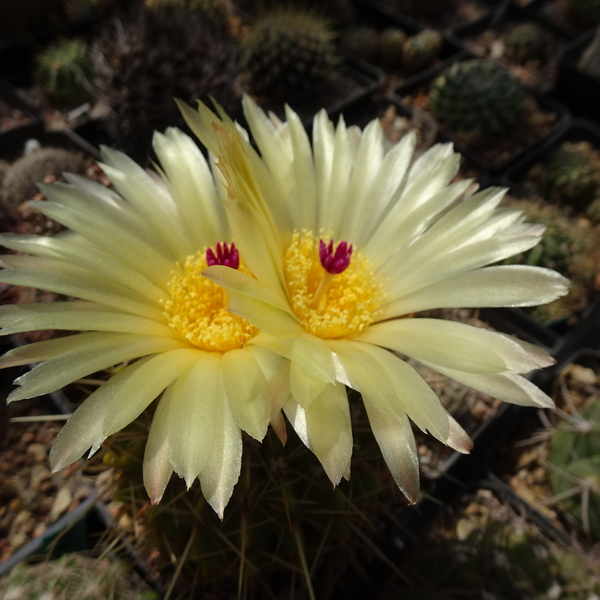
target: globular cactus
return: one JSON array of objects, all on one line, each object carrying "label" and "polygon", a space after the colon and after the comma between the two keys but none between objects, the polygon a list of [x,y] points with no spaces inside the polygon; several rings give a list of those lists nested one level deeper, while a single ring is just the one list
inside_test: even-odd
[{"label": "globular cactus", "polygon": [[0,197],[2,204],[2,212],[9,215],[14,219],[18,219],[18,208],[24,202],[34,197],[39,191],[36,184],[44,181],[47,176],[60,177],[65,172],[81,174],[85,172],[85,161],[80,155],[60,148],[43,148],[32,152],[19,159],[8,168],[3,179]]},{"label": "globular cactus", "polygon": [[518,63],[522,64],[532,60],[543,62],[547,60],[549,53],[549,40],[543,28],[532,22],[526,22],[514,26],[510,30],[505,39],[505,51],[507,58]]},{"label": "globular cactus", "polygon": [[[566,510],[575,517],[594,538],[600,539],[600,397],[592,397],[587,407],[583,409],[577,417],[564,422],[559,425],[551,440],[548,460],[550,464],[550,478],[555,494],[562,495],[561,503]],[[575,492],[569,495],[568,491]]]},{"label": "globular cactus", "polygon": [[381,33],[380,40],[379,63],[388,69],[393,70],[400,70],[403,63],[404,50],[407,39],[406,35],[401,29],[395,28],[388,28]]},{"label": "globular cactus", "polygon": [[[383,541],[379,525],[387,519],[392,505],[398,510],[400,495],[391,478],[382,478],[380,471],[385,469],[363,412],[356,405],[352,415],[355,427],[354,442],[360,450],[352,458],[350,481],[333,488],[312,452],[292,432],[284,448],[271,430],[261,445],[247,437],[244,442],[244,460],[241,476],[221,522],[207,503],[197,482],[186,492],[185,485],[179,478],[171,481],[160,504],[150,507],[142,483],[142,460],[150,417],[148,411],[106,445],[103,462],[115,468],[115,500],[122,503],[122,511],[130,520],[135,519],[146,540],[145,544],[184,561],[182,572],[196,585],[193,597],[220,598],[304,598],[306,590],[314,586],[314,597],[332,597],[327,593],[320,594],[334,571],[336,582],[352,576],[356,555],[367,563]],[[184,588],[177,588],[177,597],[188,597]],[[310,565],[310,573],[302,568],[303,563]]]},{"label": "globular cactus", "polygon": [[544,185],[545,191],[551,200],[558,203],[568,204],[580,209],[584,209],[597,198],[600,193],[600,153],[589,142],[583,141],[581,142],[565,142],[551,155],[545,172]]},{"label": "globular cactus", "polygon": [[49,94],[60,101],[73,102],[83,101],[89,94],[91,89],[91,81],[93,77],[93,65],[90,48],[86,42],[80,39],[65,39],[48,46],[37,58],[36,78]]},{"label": "globular cactus", "polygon": [[434,81],[429,94],[429,108],[434,117],[456,132],[471,132],[488,136],[501,136],[509,133],[517,127],[521,121],[525,110],[526,94],[520,82],[505,68],[499,64],[483,60],[473,60],[456,64]]},{"label": "globular cactus", "polygon": [[570,20],[577,26],[583,28],[587,28],[600,22],[600,0],[567,0],[567,12]]},{"label": "globular cactus", "polygon": [[317,93],[332,74],[338,59],[333,41],[334,35],[326,20],[304,10],[291,7],[270,11],[257,18],[245,36],[242,46],[242,65],[247,75],[252,92],[277,100],[290,99],[298,99],[303,100]]},{"label": "globular cactus", "polygon": [[44,562],[33,565],[19,565],[0,580],[0,597],[4,600],[77,600],[85,598],[87,600],[104,600],[111,598],[118,600],[158,600],[158,594],[150,591],[140,579],[129,576],[125,565],[115,561],[99,560],[80,554],[65,554],[57,560]]},{"label": "globular cactus", "polygon": [[407,39],[404,44],[402,65],[405,74],[412,74],[430,65],[437,56],[441,49],[443,43],[443,39],[440,33],[436,31],[426,29],[418,34]]},{"label": "globular cactus", "polygon": [[234,9],[231,0],[145,0],[144,4],[147,9],[160,11],[161,9],[178,8],[183,8],[197,14],[207,21],[215,25],[228,28],[230,20],[234,17]]},{"label": "globular cactus", "polygon": [[140,160],[144,160],[150,150],[153,130],[163,130],[168,126],[185,126],[173,98],[192,104],[198,99],[209,102],[212,96],[229,114],[238,112],[241,93],[239,81],[238,46],[227,31],[213,26],[199,15],[177,7],[162,11],[148,11],[135,21],[124,24],[120,21],[109,23],[101,35],[95,53],[98,76],[97,90],[100,103],[108,108],[104,121],[113,144]]},{"label": "globular cactus", "polygon": [[370,63],[375,64],[379,62],[380,54],[380,33],[373,27],[365,26],[361,26],[356,28],[350,29],[343,34],[340,41],[341,49],[346,53],[353,56]]}]

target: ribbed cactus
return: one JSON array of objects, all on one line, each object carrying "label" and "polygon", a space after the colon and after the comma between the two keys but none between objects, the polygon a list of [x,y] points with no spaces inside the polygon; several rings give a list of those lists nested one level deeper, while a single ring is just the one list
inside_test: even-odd
[{"label": "ribbed cactus", "polygon": [[379,62],[380,54],[380,34],[374,27],[364,26],[360,26],[346,31],[342,36],[340,42],[341,49],[346,53],[370,63],[375,64]]},{"label": "ribbed cactus", "polygon": [[501,136],[514,130],[520,124],[525,108],[525,92],[519,81],[505,68],[498,64],[483,60],[473,60],[456,64],[434,81],[429,94],[429,107],[433,116],[456,132],[474,132],[489,136]]},{"label": "ribbed cactus", "polygon": [[436,31],[427,29],[407,39],[404,43],[402,65],[405,74],[412,74],[430,65],[440,52],[443,43],[443,39],[440,33]]},{"label": "ribbed cactus", "polygon": [[81,101],[89,95],[91,88],[91,81],[93,77],[93,64],[90,49],[87,43],[79,38],[69,40],[62,40],[47,47],[37,58],[36,78],[48,93],[60,101],[74,102]]},{"label": "ribbed cactus", "polygon": [[407,38],[406,34],[401,30],[397,28],[388,28],[381,33],[380,40],[379,61],[381,65],[391,70],[400,70],[403,63],[404,50]]},{"label": "ribbed cactus", "polygon": [[593,147],[589,142],[583,141],[581,142],[565,142],[551,155],[545,173],[544,187],[549,199],[555,202],[571,205],[584,210],[600,193],[600,152]]},{"label": "ribbed cactus", "polygon": [[158,600],[158,594],[149,590],[141,580],[130,575],[125,565],[116,561],[99,560],[80,554],[67,554],[56,560],[32,565],[19,565],[0,580],[0,597],[4,600],[84,600]]},{"label": "ribbed cactus", "polygon": [[234,10],[231,0],[145,0],[145,7],[151,10],[157,10],[173,8],[183,8],[199,15],[204,19],[215,25],[228,27],[230,19],[234,16]]},{"label": "ribbed cactus", "polygon": [[[103,462],[115,467],[118,487],[115,498],[122,502],[123,510],[132,519],[144,505],[143,517],[137,517],[149,546],[179,558],[187,551],[181,584],[186,577],[196,582],[195,597],[235,598],[241,589],[241,598],[307,598],[306,589],[314,586],[315,597],[334,597],[320,594],[333,572],[337,583],[353,577],[356,557],[364,564],[376,554],[383,540],[379,525],[388,519],[391,506],[403,503],[391,477],[382,476],[386,471],[364,414],[353,410],[354,442],[358,448],[352,460],[350,482],[343,481],[335,490],[314,456],[292,432],[284,448],[271,430],[261,445],[245,437],[242,472],[221,522],[203,498],[198,481],[186,492],[184,483],[176,478],[169,483],[160,505],[149,506],[142,484],[141,466],[145,444],[144,415],[127,431],[116,435],[107,451]],[[178,598],[186,590],[178,588]],[[310,572],[302,565],[309,565]]]},{"label": "ribbed cactus", "polygon": [[95,53],[98,73],[98,96],[102,104],[109,108],[104,119],[113,144],[142,160],[148,155],[154,130],[173,125],[180,126],[184,124],[173,98],[178,98],[188,103],[195,103],[198,98],[209,103],[211,95],[230,113],[236,114],[239,109],[240,89],[238,78],[238,49],[234,40],[221,28],[215,27],[199,15],[177,7],[162,11],[149,11],[141,18],[131,23],[115,22],[107,25],[101,36]]},{"label": "ribbed cactus", "polygon": [[561,503],[583,526],[595,538],[600,540],[600,396],[590,398],[587,406],[576,417],[562,423],[558,427],[551,440],[549,456],[551,482],[555,493],[562,496]]},{"label": "ribbed cactus", "polygon": [[338,59],[333,41],[334,33],[329,27],[326,20],[304,10],[290,7],[269,12],[257,18],[248,31],[243,41],[242,50],[242,63],[249,80],[250,88],[254,93],[264,95],[274,99],[304,99],[319,92],[322,85],[332,74]]},{"label": "ribbed cactus", "polygon": [[511,60],[522,64],[532,60],[543,62],[547,60],[549,52],[549,39],[542,27],[532,22],[527,22],[513,26],[505,38],[505,50],[507,58]]}]

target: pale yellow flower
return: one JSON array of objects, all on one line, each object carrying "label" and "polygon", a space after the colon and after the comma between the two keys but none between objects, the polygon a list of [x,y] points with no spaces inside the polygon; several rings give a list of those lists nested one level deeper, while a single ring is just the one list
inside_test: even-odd
[{"label": "pale yellow flower", "polygon": [[470,179],[451,183],[461,160],[449,144],[435,146],[413,161],[414,139],[410,134],[387,152],[379,121],[373,121],[363,131],[340,122],[335,128],[323,110],[315,117],[311,144],[297,114],[287,108],[287,123],[268,117],[247,96],[244,101],[245,115],[259,152],[255,151],[242,132],[222,112],[219,118],[201,104],[198,112],[181,105],[189,126],[215,155],[228,186],[227,213],[235,242],[252,275],[217,265],[203,273],[230,292],[230,310],[261,330],[251,341],[290,360],[290,396],[282,409],[304,443],[314,451],[334,484],[350,472],[352,437],[346,386],[360,391],[374,434],[397,484],[412,502],[418,493],[418,460],[410,420],[456,450],[467,453],[472,442],[416,371],[393,352],[407,355],[464,384],[518,405],[551,406],[551,400],[520,374],[552,364],[552,358],[537,347],[501,334],[455,322],[412,316],[422,310],[446,307],[524,306],[549,302],[567,291],[567,280],[551,270],[525,266],[486,266],[533,247],[541,237],[543,226],[526,224],[520,212],[497,207],[505,191],[494,187],[480,192]]},{"label": "pale yellow flower", "polygon": [[[0,282],[35,287],[79,298],[79,301],[0,306],[0,322],[3,335],[45,328],[85,332],[14,349],[0,359],[1,367],[37,362],[42,363],[16,381],[20,386],[8,398],[12,401],[48,393],[85,376],[122,363],[129,363],[83,402],[63,428],[50,454],[55,471],[77,460],[87,450],[94,454],[106,437],[124,428],[162,393],[152,424],[144,458],[144,481],[152,502],[158,502],[174,469],[190,485],[198,477],[207,500],[221,517],[240,473],[242,449],[241,429],[261,441],[283,389],[278,379],[285,376],[284,359],[262,347],[247,345],[257,331],[252,325],[227,311],[228,293],[200,274],[221,255],[223,265],[236,258],[220,195],[224,192],[195,143],[180,131],[172,128],[154,137],[154,148],[163,169],[160,176],[148,173],[120,152],[103,149],[104,169],[119,193],[82,177],[68,176],[70,183],[41,186],[49,201],[34,204],[44,215],[67,226],[70,230],[54,237],[3,234],[0,241],[4,246],[25,253],[3,256]],[[248,272],[242,260],[239,272]]]}]

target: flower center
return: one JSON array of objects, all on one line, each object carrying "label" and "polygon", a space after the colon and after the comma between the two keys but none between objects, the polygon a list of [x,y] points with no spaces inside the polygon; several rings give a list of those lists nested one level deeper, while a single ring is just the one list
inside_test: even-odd
[{"label": "flower center", "polygon": [[342,338],[362,331],[374,321],[384,296],[381,286],[375,279],[370,263],[360,252],[353,254],[351,245],[341,241],[335,248],[332,241],[326,243],[319,239],[310,231],[302,230],[293,234],[292,243],[285,255],[285,274],[290,294],[293,312],[297,316],[308,333],[326,339]]},{"label": "flower center", "polygon": [[174,272],[171,280],[168,285],[169,297],[162,302],[170,327],[191,344],[202,350],[216,352],[225,352],[241,347],[259,331],[243,319],[227,311],[229,296],[226,290],[201,275],[202,271],[213,264],[225,264],[249,274],[249,270],[240,259],[233,243],[230,247],[224,244],[217,244],[216,253],[210,248],[205,252],[199,252],[195,255],[188,256],[183,267],[178,272]]}]

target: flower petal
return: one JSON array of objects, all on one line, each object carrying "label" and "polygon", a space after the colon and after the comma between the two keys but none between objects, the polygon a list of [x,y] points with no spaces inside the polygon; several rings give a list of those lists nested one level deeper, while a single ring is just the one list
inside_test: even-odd
[{"label": "flower petal", "polygon": [[264,438],[270,419],[271,412],[269,387],[262,371],[252,353],[245,349],[236,349],[223,354],[221,365],[222,382],[232,415],[237,426],[259,441]]},{"label": "flower petal", "polygon": [[90,454],[94,453],[108,436],[120,430],[132,421],[175,379],[193,362],[197,360],[198,352],[194,350],[176,350],[140,360],[117,374],[86,399],[82,405],[74,412],[60,432],[49,456],[55,473],[80,458],[85,451],[91,448]]},{"label": "flower petal", "polygon": [[323,466],[334,487],[338,484],[343,476],[349,469],[352,452],[352,439],[350,415],[345,386],[338,384],[328,384],[323,391],[305,410],[305,414],[307,433],[311,444],[311,448]]},{"label": "flower petal", "polygon": [[542,408],[554,408],[554,401],[526,378],[514,373],[509,373],[485,375],[470,373],[444,368],[438,365],[422,361],[424,364],[458,382],[490,395],[503,401],[522,406],[532,406]]},{"label": "flower petal", "polygon": [[188,489],[199,475],[209,459],[220,434],[216,418],[219,411],[218,405],[222,400],[219,390],[220,354],[197,351],[197,359],[168,389],[167,440],[170,461],[176,473],[185,479]]},{"label": "flower petal", "polygon": [[30,398],[52,392],[82,377],[120,363],[151,354],[189,347],[179,340],[162,337],[143,337],[138,335],[102,333],[90,340],[79,340],[80,343],[63,352],[58,356],[49,359],[33,368],[32,370],[16,379],[14,383],[20,386],[9,395],[7,402]]},{"label": "flower petal", "polygon": [[530,352],[514,339],[502,334],[460,323],[438,319],[420,318],[406,318],[375,324],[357,336],[357,340],[372,343],[401,353],[421,361],[426,361],[452,369],[475,373],[498,373],[509,371],[524,373],[553,363],[553,359],[536,347],[532,347]]},{"label": "flower petal", "polygon": [[540,267],[517,265],[502,265],[483,268],[458,274],[426,286],[396,299],[384,307],[380,316],[382,320],[401,315],[436,308],[469,307],[503,307],[507,306],[518,307],[544,304],[568,293],[569,282],[566,278],[554,271]]},{"label": "flower petal", "polygon": [[402,492],[412,505],[417,502],[419,489],[419,466],[418,457],[414,435],[406,413],[398,416],[393,416],[381,411],[364,397],[364,403],[372,430],[394,480]]}]

